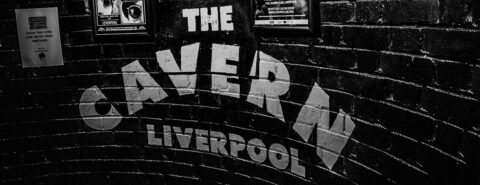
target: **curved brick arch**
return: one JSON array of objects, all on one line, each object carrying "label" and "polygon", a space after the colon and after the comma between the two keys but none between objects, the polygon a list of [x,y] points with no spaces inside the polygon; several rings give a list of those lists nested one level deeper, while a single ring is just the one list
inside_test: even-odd
[{"label": "curved brick arch", "polygon": [[[156,19],[155,35],[150,41],[118,40],[103,42],[93,39],[91,7],[84,0],[18,1],[7,0],[0,7],[0,106],[0,184],[285,184],[479,184],[480,154],[478,84],[480,33],[477,27],[480,9],[476,1],[421,0],[321,1],[321,16],[323,22],[321,38],[291,37],[261,37],[250,31],[249,2],[236,0],[164,1],[154,3]],[[15,24],[14,8],[59,7],[60,24],[65,62],[64,66],[41,68],[22,68]],[[221,10],[228,11],[232,5],[233,30],[213,32],[189,32],[183,10],[188,9],[228,7]]]}]

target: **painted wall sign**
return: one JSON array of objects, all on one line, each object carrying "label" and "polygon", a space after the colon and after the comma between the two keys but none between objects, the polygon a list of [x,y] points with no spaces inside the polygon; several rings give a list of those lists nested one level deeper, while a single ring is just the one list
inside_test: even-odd
[{"label": "painted wall sign", "polygon": [[58,11],[56,7],[52,8],[19,9],[15,9],[20,48],[23,67],[30,67],[53,66],[63,65],[63,58],[59,26]]},{"label": "painted wall sign", "polygon": [[94,9],[94,13],[95,33],[97,36],[108,35],[129,35],[133,34],[148,35],[150,23],[149,16],[149,1],[139,0],[93,0]]},{"label": "painted wall sign", "polygon": [[269,30],[273,29],[277,30],[302,30],[312,32],[318,31],[317,25],[318,27],[319,7],[319,1],[313,0],[252,0],[252,4],[253,26],[256,29],[261,31],[265,29]]},{"label": "painted wall sign", "polygon": [[[250,2],[233,0],[232,5],[225,2],[213,6],[208,0],[208,6],[199,6],[189,1],[163,1],[163,5],[157,7],[173,7],[168,10],[156,11],[158,17],[162,17],[158,25],[159,45],[154,64],[148,59],[148,66],[143,59],[134,60],[121,66],[121,73],[112,82],[123,86],[123,89],[110,90],[98,83],[82,89],[78,110],[87,127],[102,131],[131,129],[129,124],[141,124],[137,128],[140,132],[142,137],[140,142],[155,148],[172,148],[228,156],[271,167],[307,179],[313,176],[313,166],[305,163],[323,163],[325,168],[333,169],[356,127],[351,117],[333,101],[314,79],[306,75],[299,75],[293,66],[284,64],[275,54],[270,55],[256,48],[248,18]],[[261,119],[237,118],[232,115],[217,127],[205,126],[217,121],[205,117],[218,117],[227,113],[241,113],[247,111],[268,117],[268,121]],[[141,123],[134,123],[127,121],[133,117],[144,119]],[[306,144],[313,147],[301,147],[298,143]],[[222,128],[221,124],[235,126]],[[299,80],[306,85],[299,86]]]},{"label": "painted wall sign", "polygon": [[[300,150],[276,143],[265,144],[263,140],[256,138],[249,138],[233,133],[225,133],[214,130],[206,130],[198,128],[182,128],[169,125],[147,124],[146,128],[148,144],[158,146],[182,148],[189,148],[192,137],[196,138],[195,150],[224,154],[236,157],[239,151],[246,151],[253,162],[264,163],[268,158],[273,167],[283,170],[290,165],[290,172],[306,178],[305,167],[298,163]],[[121,124],[123,117],[134,115],[145,109],[144,104],[159,103],[171,96],[145,68],[136,60],[122,67],[126,108],[110,104],[108,113],[100,114],[95,105],[102,100],[108,99],[96,85],[85,90],[80,99],[79,110],[85,123],[90,127],[97,130],[112,130]],[[315,82],[307,99],[296,118],[293,130],[303,141],[308,143],[311,138],[316,138],[316,154],[329,169],[333,168],[355,128],[355,124],[350,116],[340,109],[335,118],[330,116],[331,108],[329,95]],[[263,108],[281,122],[286,123],[280,97],[291,91],[290,74],[286,66],[279,60],[258,50],[250,69],[250,76],[252,80],[250,84],[250,91],[246,100],[248,104]],[[198,59],[201,42],[181,47],[180,53],[181,57],[180,66],[173,56],[172,50],[161,50],[156,53],[157,62],[162,71],[167,74],[180,97],[196,94]],[[211,72],[219,73],[211,76],[211,93],[241,100],[240,93],[241,85],[228,80],[237,78],[238,72],[235,66],[227,64],[226,61],[238,61],[240,48],[238,46],[218,44],[213,43],[212,47]],[[122,115],[118,110],[125,109],[129,111]],[[178,145],[171,144],[176,137]],[[158,132],[157,128],[163,128],[163,132]],[[231,148],[224,148],[228,142]],[[283,158],[274,157],[279,153]],[[163,135],[163,138],[159,138],[155,135]]]}]

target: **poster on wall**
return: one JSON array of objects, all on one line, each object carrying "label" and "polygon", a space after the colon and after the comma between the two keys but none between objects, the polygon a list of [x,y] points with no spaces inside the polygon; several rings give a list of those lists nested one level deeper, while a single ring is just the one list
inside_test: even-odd
[{"label": "poster on wall", "polygon": [[252,0],[253,27],[258,30],[303,30],[311,32],[317,32],[318,21],[318,17],[320,16],[318,9],[319,9],[319,1],[313,0]]},{"label": "poster on wall", "polygon": [[56,7],[51,8],[20,9],[15,9],[17,26],[22,63],[24,68],[29,67],[56,66],[63,65],[63,58],[60,34],[59,26],[58,11]]},{"label": "poster on wall", "polygon": [[108,35],[148,35],[149,31],[149,26],[148,11],[149,1],[143,0],[93,0],[94,8],[94,13],[95,33],[97,36]]}]

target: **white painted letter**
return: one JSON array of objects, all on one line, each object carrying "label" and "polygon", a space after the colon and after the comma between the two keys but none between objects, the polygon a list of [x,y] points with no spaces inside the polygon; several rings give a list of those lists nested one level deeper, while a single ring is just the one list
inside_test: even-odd
[{"label": "white painted letter", "polygon": [[[236,46],[213,44],[212,49],[212,56],[211,73],[224,73],[237,75],[237,66],[233,65],[227,65],[227,60],[239,63],[239,48],[240,47]],[[222,75],[212,74],[212,92],[227,96],[230,96],[236,98],[240,98],[240,85],[238,84],[228,82],[229,79],[238,79],[238,76],[232,77],[227,77],[226,75]]]},{"label": "white painted letter", "polygon": [[200,129],[196,129],[195,131],[196,135],[196,144],[197,150],[204,151],[209,151],[208,136],[209,131],[207,130]]},{"label": "white painted letter", "polygon": [[222,132],[210,131],[210,149],[212,153],[220,153],[226,155],[228,155],[228,153],[226,149],[227,140],[226,137]]},{"label": "white painted letter", "polygon": [[288,92],[290,84],[290,78],[289,73],[285,65],[276,59],[262,52],[257,52],[253,64],[250,74],[250,76],[255,76],[257,69],[257,57],[259,61],[259,79],[253,79],[249,95],[248,96],[247,101],[256,105],[262,108],[264,103],[264,99],[266,98],[267,111],[280,119],[285,122],[282,109],[280,102],[279,96],[283,95]]},{"label": "white painted letter", "polygon": [[341,109],[331,128],[330,123],[329,97],[323,89],[316,83],[315,84],[305,104],[302,108],[293,127],[293,128],[301,137],[304,141],[308,142],[309,139],[314,130],[315,125],[317,125],[317,154],[330,170],[331,170],[338,159],[339,155],[348,141],[349,138],[355,127],[355,125],[349,116]]},{"label": "white painted letter", "polygon": [[[171,51],[169,50],[158,51],[156,54],[158,63],[162,69],[166,73],[194,73],[196,72],[200,43],[196,43],[191,45],[185,46],[181,48],[181,69],[177,64],[175,60]],[[184,74],[170,74],[169,76],[176,88],[180,96],[194,94],[196,86],[197,74],[191,74],[190,75]]]},{"label": "white painted letter", "polygon": [[345,146],[349,139],[355,127],[355,125],[352,120],[350,116],[340,109],[336,119],[331,128],[329,123],[322,123],[318,125],[317,130],[317,154],[322,160],[329,169],[332,169],[338,158],[341,152]]},{"label": "white painted letter", "polygon": [[182,13],[183,13],[183,17],[186,17],[188,21],[188,31],[191,32],[195,32],[196,30],[196,17],[199,16],[199,11],[196,7],[195,9],[184,9]]},{"label": "white painted letter", "polygon": [[201,31],[209,31],[209,25],[211,25],[212,29],[212,31],[218,31],[219,29],[218,10],[218,8],[216,7],[212,7],[210,8],[211,14],[208,14],[208,8],[202,8],[200,9],[201,25]]},{"label": "white painted letter", "polygon": [[155,129],[154,125],[150,125],[148,124],[146,125],[147,129],[147,133],[148,143],[149,145],[162,146],[162,142],[163,143],[161,138],[156,138],[155,134]]},{"label": "white painted letter", "polygon": [[243,137],[239,135],[235,134],[229,134],[230,144],[230,152],[232,156],[237,157],[238,157],[238,152],[244,150],[245,148],[245,141]]},{"label": "white painted letter", "polygon": [[232,31],[234,30],[234,26],[232,22],[232,6],[222,6],[224,7],[220,7],[221,29],[221,30],[226,31]]},{"label": "white painted letter", "polygon": [[249,141],[247,145],[247,151],[249,155],[252,160],[258,162],[258,163],[262,163],[266,160],[267,156],[267,150],[264,143],[259,139],[254,138]]},{"label": "white painted letter", "polygon": [[[157,102],[169,96],[167,94],[163,89],[149,74],[140,64],[138,60],[127,65],[122,68],[124,84],[125,92],[129,114],[130,116],[143,108],[142,102],[150,99],[154,102]],[[143,88],[140,92],[139,88],[137,84],[140,84]]]},{"label": "white painted letter", "polygon": [[79,107],[79,111],[81,116],[84,121],[90,128],[98,130],[110,130],[116,127],[121,122],[122,118],[121,114],[118,111],[112,104],[109,111],[109,112],[104,115],[100,115],[95,108],[95,104],[99,101],[106,98],[104,94],[100,90],[97,86],[93,86],[85,91],[82,95],[80,101]]},{"label": "white painted letter", "polygon": [[288,167],[290,158],[288,154],[288,150],[283,145],[276,143],[274,144],[272,144],[269,149],[268,154],[269,159],[273,166],[279,169],[285,169]]},{"label": "white painted letter", "polygon": [[307,176],[306,175],[306,172],[305,167],[299,164],[299,157],[298,150],[294,148],[290,148],[291,158],[291,172],[303,177]]},{"label": "white painted letter", "polygon": [[316,124],[326,123],[328,126],[329,120],[330,122],[329,115],[330,115],[329,108],[329,97],[321,87],[316,83],[315,83],[313,88],[305,104],[302,108],[293,127],[293,128],[302,138],[307,143],[313,131]]},{"label": "white painted letter", "polygon": [[173,145],[172,146],[172,141],[171,126],[167,125],[164,125],[163,127],[163,131],[164,145],[168,147],[172,147]]},{"label": "white painted letter", "polygon": [[173,130],[176,136],[181,148],[183,148],[188,149],[190,145],[191,140],[193,132],[193,128],[185,128],[185,130],[183,133],[182,130],[180,127],[173,127]]}]

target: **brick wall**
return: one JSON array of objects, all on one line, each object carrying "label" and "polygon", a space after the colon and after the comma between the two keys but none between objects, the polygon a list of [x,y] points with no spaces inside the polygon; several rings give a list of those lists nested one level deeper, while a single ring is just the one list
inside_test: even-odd
[{"label": "brick wall", "polygon": [[[241,0],[170,0],[154,1],[155,22],[154,37],[147,41],[126,40],[122,38],[107,42],[94,39],[90,4],[82,0],[45,0],[41,1],[3,0],[0,7],[0,184],[247,184],[409,184],[480,184],[480,158],[480,66],[478,62],[480,58],[480,2],[473,0],[389,0],[321,1],[322,36],[317,38],[303,37],[261,37],[250,31],[249,14],[249,2]],[[58,7],[65,65],[56,67],[22,68],[18,43],[14,8]],[[330,126],[336,125],[335,119],[343,112],[351,117],[356,127],[331,167],[318,153],[317,134],[304,141],[292,128],[316,84],[329,95]],[[283,120],[272,114],[267,103],[261,106],[247,102],[253,79],[250,75],[257,49],[284,63],[289,75],[289,91],[280,97]],[[236,155],[207,149],[202,151],[195,144],[203,137],[197,137],[201,131],[207,131],[209,142],[225,140],[218,133],[239,135],[247,141],[257,137],[265,146],[256,148],[266,150],[277,142],[286,147],[291,161],[284,170],[268,159],[263,162],[254,161],[244,149]],[[214,44],[239,46],[238,78],[240,98],[233,98],[212,92],[212,77],[211,66]],[[181,96],[170,76],[182,74],[168,72],[158,64],[156,52],[170,50],[177,61],[181,60],[180,47],[200,43],[197,68],[192,74],[196,74],[197,83],[194,94]],[[137,60],[152,79],[159,84],[168,96],[160,101],[147,100],[139,103],[144,107],[133,115],[129,113],[125,90],[125,72],[122,68]],[[222,32],[187,32],[182,9],[233,6],[234,31]],[[102,116],[115,108],[122,120],[112,129],[95,129],[86,123],[89,118],[82,117],[79,110],[82,104],[81,96],[96,87],[104,96],[103,101],[93,101],[95,110]],[[168,146],[165,137],[167,129],[179,128],[185,138],[190,127],[195,132],[189,147],[180,147],[184,142],[173,135],[172,146]],[[294,161],[305,170],[304,174],[295,172]],[[115,117],[101,116],[93,120],[115,120]],[[156,145],[153,138],[162,139],[163,146]]]}]

